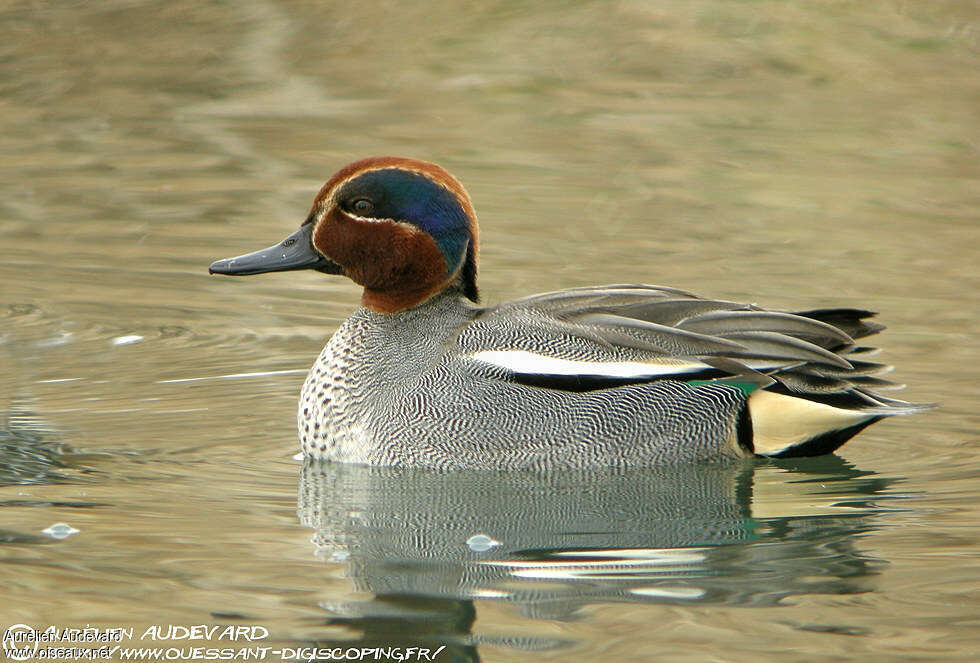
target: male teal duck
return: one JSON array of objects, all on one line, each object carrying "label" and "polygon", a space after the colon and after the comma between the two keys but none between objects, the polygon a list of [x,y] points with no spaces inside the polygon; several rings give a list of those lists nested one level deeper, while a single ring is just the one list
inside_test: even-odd
[{"label": "male teal duck", "polygon": [[344,275],[363,287],[361,306],[332,336],[307,376],[299,402],[298,428],[305,456],[362,464],[445,468],[530,469],[638,466],[759,456],[802,456],[829,453],[882,417],[911,413],[926,407],[884,397],[875,390],[898,386],[876,376],[890,367],[866,361],[873,350],[854,341],[882,330],[869,311],[839,308],[792,313],[764,310],[754,305],[707,299],[673,288],[645,285],[612,285],[548,292],[490,307],[477,305],[477,220],[468,194],[454,177],[436,164],[405,158],[384,157],[361,160],[342,168],[322,187],[300,229],[272,248],[212,263],[210,273],[237,275],[304,269]]}]

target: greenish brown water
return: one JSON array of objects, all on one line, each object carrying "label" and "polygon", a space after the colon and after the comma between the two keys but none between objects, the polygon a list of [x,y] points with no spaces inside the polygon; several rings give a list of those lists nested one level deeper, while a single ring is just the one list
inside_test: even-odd
[{"label": "greenish brown water", "polygon": [[[980,647],[976,404],[980,94],[977,6],[968,2],[394,3],[245,2],[220,4],[121,2],[10,3],[0,13],[0,414],[0,625],[146,627],[152,624],[260,624],[275,648],[318,644],[447,646],[440,660],[591,661],[975,660]],[[481,288],[489,303],[548,289],[639,280],[788,310],[840,305],[874,308],[890,328],[879,340],[910,400],[942,402],[931,414],[878,424],[848,444],[838,458],[693,471],[534,477],[429,476],[295,463],[294,405],[303,376],[328,335],[356,305],[360,293],[344,279],[301,273],[233,280],[207,276],[210,261],[273,244],[301,223],[321,182],[350,159],[393,153],[440,162],[467,185],[481,219]],[[42,532],[57,522],[80,530],[63,540]],[[501,544],[481,552],[466,542],[482,533]]]}]

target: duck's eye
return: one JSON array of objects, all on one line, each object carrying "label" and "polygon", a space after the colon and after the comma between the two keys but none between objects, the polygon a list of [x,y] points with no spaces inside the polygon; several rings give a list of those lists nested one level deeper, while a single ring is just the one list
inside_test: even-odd
[{"label": "duck's eye", "polygon": [[365,198],[355,199],[351,204],[351,207],[354,212],[361,214],[369,214],[374,208],[374,204],[369,200]]}]

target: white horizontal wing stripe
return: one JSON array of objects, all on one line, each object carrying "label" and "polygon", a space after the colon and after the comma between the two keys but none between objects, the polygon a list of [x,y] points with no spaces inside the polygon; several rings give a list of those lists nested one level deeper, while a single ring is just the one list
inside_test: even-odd
[{"label": "white horizontal wing stripe", "polygon": [[513,350],[511,351],[482,351],[470,355],[473,359],[507,369],[516,373],[550,375],[580,375],[622,377],[646,377],[683,374],[710,368],[705,364],[698,362],[684,362],[659,364],[639,362],[597,362],[565,359],[536,354],[528,351]]}]

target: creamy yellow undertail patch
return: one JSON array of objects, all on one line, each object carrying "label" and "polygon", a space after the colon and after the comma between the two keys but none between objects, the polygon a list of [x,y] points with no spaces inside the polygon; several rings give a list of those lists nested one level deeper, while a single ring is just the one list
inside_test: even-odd
[{"label": "creamy yellow undertail patch", "polygon": [[873,418],[875,415],[857,411],[838,408],[804,399],[758,389],[748,398],[748,406],[752,424],[754,450],[756,454],[767,455],[775,454],[802,443],[824,433],[850,427]]}]

